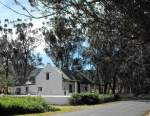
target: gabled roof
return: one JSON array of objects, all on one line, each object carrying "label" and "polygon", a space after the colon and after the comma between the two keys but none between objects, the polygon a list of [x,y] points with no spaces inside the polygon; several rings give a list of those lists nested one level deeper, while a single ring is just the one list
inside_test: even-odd
[{"label": "gabled roof", "polygon": [[85,77],[87,76],[83,74],[79,71],[74,71],[70,70],[62,69],[62,71],[67,77],[66,79],[66,77],[63,79],[70,81],[78,81],[82,83],[93,83],[93,81],[88,78],[90,77]]},{"label": "gabled roof", "polygon": [[[48,67],[50,70],[53,69],[55,70],[52,70],[62,74],[63,79],[67,81],[77,81],[83,83],[89,84],[94,83],[93,79],[90,78],[89,73],[91,71],[81,71],[75,70],[77,71],[73,70],[62,69],[55,67],[57,66],[53,66],[49,64],[45,67]],[[38,68],[34,70],[33,70],[29,77],[31,82],[34,83],[35,83],[35,79],[37,75],[41,72],[42,68]]]}]

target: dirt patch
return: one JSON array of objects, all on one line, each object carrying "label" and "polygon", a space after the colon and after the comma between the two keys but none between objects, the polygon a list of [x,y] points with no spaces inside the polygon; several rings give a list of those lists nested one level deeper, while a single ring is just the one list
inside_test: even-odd
[{"label": "dirt patch", "polygon": [[150,111],[146,113],[145,114],[144,116],[150,116]]}]

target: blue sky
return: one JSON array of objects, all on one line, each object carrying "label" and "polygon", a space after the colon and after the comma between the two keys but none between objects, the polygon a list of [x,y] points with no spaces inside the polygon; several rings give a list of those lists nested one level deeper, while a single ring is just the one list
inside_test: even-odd
[{"label": "blue sky", "polygon": [[[8,19],[12,21],[12,20],[16,20],[17,18],[29,20],[30,19],[26,17],[13,12],[14,11],[12,11],[1,4],[0,5],[0,20],[3,21],[5,20],[3,19]],[[18,12],[26,14],[28,13],[26,12],[18,5],[13,1],[15,0],[0,0],[0,2],[1,2],[6,5],[15,10]],[[43,43],[36,48],[35,52],[39,52],[42,57],[44,65],[45,64],[49,63],[53,64],[52,63],[51,59],[47,56],[43,50],[45,45],[44,40]],[[42,25],[42,22],[46,19],[34,19],[33,21],[33,25],[36,27],[38,27]],[[34,10],[30,5],[28,2],[28,0],[19,0],[20,3],[30,10]],[[34,15],[38,16],[41,15],[37,12],[33,12]]]},{"label": "blue sky", "polygon": [[[27,17],[19,15],[10,10],[1,4],[0,5],[0,19],[2,20],[6,18],[13,20],[15,20],[17,18],[24,18],[24,19]],[[13,1],[15,0],[0,0],[1,2],[15,10],[19,12],[25,13],[25,11],[23,11],[21,7],[19,5],[15,5],[17,4]],[[25,6],[29,6],[29,3],[27,1],[29,0],[18,0],[22,2],[21,3],[25,4],[23,5]]]}]

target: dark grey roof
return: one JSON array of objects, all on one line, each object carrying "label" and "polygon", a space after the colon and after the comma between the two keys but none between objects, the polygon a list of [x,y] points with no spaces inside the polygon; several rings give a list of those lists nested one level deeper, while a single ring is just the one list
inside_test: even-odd
[{"label": "dark grey roof", "polygon": [[74,81],[78,81],[82,83],[93,83],[93,81],[83,73],[80,71],[74,71],[70,70],[62,69],[62,72],[66,75],[68,75],[66,76],[70,79],[64,78],[65,80]]}]

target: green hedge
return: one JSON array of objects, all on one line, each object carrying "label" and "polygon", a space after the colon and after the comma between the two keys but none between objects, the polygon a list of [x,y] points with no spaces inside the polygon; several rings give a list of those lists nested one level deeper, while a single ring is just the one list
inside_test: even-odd
[{"label": "green hedge", "polygon": [[99,103],[103,103],[115,101],[115,97],[112,95],[99,95]]},{"label": "green hedge", "polygon": [[17,114],[32,113],[37,113],[49,111],[52,111],[59,110],[49,105],[40,97],[18,97],[2,96],[4,97],[0,97],[0,112],[2,113],[13,114]]},{"label": "green hedge", "polygon": [[76,93],[78,94],[73,94],[70,99],[70,103],[74,105],[81,105],[86,104],[90,105],[99,103],[99,95],[95,93]]},{"label": "green hedge", "polygon": [[76,93],[78,94],[73,94],[70,99],[70,104],[77,105],[85,105],[83,104],[91,105],[96,104],[109,102],[113,101],[118,100],[117,98],[112,95],[100,95],[97,93]]}]

